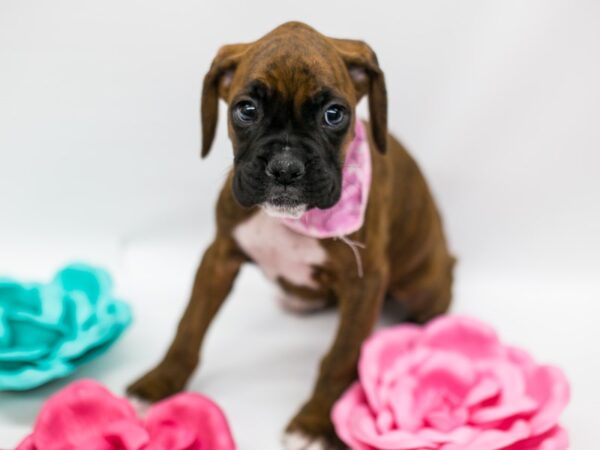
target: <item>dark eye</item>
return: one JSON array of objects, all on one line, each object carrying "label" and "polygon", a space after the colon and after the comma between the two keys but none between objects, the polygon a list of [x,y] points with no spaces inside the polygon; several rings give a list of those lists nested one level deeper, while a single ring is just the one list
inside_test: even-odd
[{"label": "dark eye", "polygon": [[235,120],[239,123],[244,125],[251,124],[257,121],[258,117],[258,108],[253,102],[249,101],[242,101],[236,105],[233,114]]},{"label": "dark eye", "polygon": [[346,112],[345,108],[341,105],[329,105],[325,111],[323,119],[325,124],[330,127],[338,127],[343,124],[346,116]]}]

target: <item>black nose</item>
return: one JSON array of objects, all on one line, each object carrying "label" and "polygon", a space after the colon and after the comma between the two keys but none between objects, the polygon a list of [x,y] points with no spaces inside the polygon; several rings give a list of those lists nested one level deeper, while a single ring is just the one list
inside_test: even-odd
[{"label": "black nose", "polygon": [[299,160],[288,155],[278,155],[273,157],[266,167],[266,175],[283,185],[287,185],[302,178],[305,173],[305,165]]}]

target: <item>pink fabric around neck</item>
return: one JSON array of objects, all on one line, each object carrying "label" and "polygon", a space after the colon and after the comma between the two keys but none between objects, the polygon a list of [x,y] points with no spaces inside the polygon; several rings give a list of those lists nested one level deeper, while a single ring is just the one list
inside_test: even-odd
[{"label": "pink fabric around neck", "polygon": [[340,199],[333,207],[326,209],[313,208],[307,211],[299,219],[283,219],[284,224],[298,233],[315,238],[326,238],[347,236],[361,228],[363,224],[367,205],[371,181],[371,158],[364,124],[358,119],[355,126],[355,136],[348,149],[343,168],[342,191]]}]

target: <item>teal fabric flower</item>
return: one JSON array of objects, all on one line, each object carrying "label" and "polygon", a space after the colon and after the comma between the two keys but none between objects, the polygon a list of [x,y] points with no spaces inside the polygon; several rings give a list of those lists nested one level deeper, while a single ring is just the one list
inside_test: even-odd
[{"label": "teal fabric flower", "polygon": [[25,390],[34,388],[54,379],[69,375],[79,366],[107,350],[131,323],[131,313],[127,304],[113,297],[111,277],[106,271],[81,264],[67,266],[57,273],[53,281],[47,284],[31,283],[20,283],[13,280],[0,278],[0,390]]}]

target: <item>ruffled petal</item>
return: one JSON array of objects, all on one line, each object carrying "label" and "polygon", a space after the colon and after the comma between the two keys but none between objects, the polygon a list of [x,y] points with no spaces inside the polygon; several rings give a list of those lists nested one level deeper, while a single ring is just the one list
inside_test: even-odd
[{"label": "ruffled petal", "polygon": [[416,369],[416,376],[420,380],[419,389],[435,389],[441,392],[448,392],[462,400],[467,394],[476,381],[476,375],[472,363],[462,355],[457,353],[444,351],[439,351],[432,354],[421,366]]},{"label": "ruffled petal", "polygon": [[522,349],[516,347],[510,346],[505,346],[505,352],[507,359],[517,366],[521,368],[525,371],[530,371],[535,369],[539,366],[534,360],[529,353]]},{"label": "ruffled petal", "polygon": [[190,393],[182,393],[158,403],[151,408],[146,418],[146,426],[153,439],[164,434],[167,427],[171,430],[176,429],[178,434],[172,439],[181,447],[173,447],[168,450],[196,450],[195,444],[190,444],[190,436],[195,436],[199,446],[198,448],[214,450],[235,450],[235,444],[225,416],[219,407],[213,402],[200,394]]},{"label": "ruffled petal", "polygon": [[476,429],[468,426],[462,426],[449,431],[445,432],[431,428],[424,428],[418,431],[418,436],[429,441],[440,444],[463,445],[473,440],[475,436],[479,433]]},{"label": "ruffled petal", "polygon": [[569,440],[568,435],[565,430],[558,426],[537,437],[524,440],[501,450],[567,450],[569,447]]},{"label": "ruffled petal", "polygon": [[44,405],[36,421],[33,434],[34,448],[46,450],[78,450],[90,448],[97,443],[97,448],[103,448],[101,444],[106,443],[105,432],[116,423],[123,421],[133,425],[121,427],[120,432],[122,442],[132,442],[136,445],[129,447],[123,447],[123,450],[137,450],[141,441],[139,437],[139,422],[132,407],[126,400],[113,396],[108,390],[91,380],[83,380],[74,383],[51,397]]},{"label": "ruffled petal", "polygon": [[377,387],[380,381],[382,374],[386,373],[389,368],[395,364],[398,358],[408,353],[414,346],[422,334],[422,329],[414,325],[404,325],[400,327],[396,327],[377,332],[363,344],[361,355],[358,368],[360,380],[370,404],[375,409],[380,409],[383,405],[377,394]]},{"label": "ruffled petal", "polygon": [[335,404],[332,410],[331,418],[337,435],[347,445],[354,450],[375,450],[371,446],[361,441],[355,436],[352,424],[352,416],[356,410],[366,405],[366,396],[360,384],[356,383],[351,386]]},{"label": "ruffled petal", "polygon": [[519,367],[504,359],[491,359],[479,361],[475,364],[478,372],[484,376],[488,376],[492,378],[498,383],[500,390],[500,394],[499,403],[511,403],[520,400],[527,395],[526,390],[526,375]]},{"label": "ruffled petal", "polygon": [[568,382],[564,374],[560,369],[549,366],[542,366],[533,372],[527,381],[527,391],[539,404],[538,412],[530,419],[533,435],[541,434],[555,427],[558,423],[559,417],[566,407],[570,398],[570,390]]},{"label": "ruffled petal", "polygon": [[524,397],[524,398],[512,401],[513,402],[477,409],[471,414],[470,421],[474,424],[483,424],[501,421],[516,416],[534,413],[538,407],[537,402],[530,398]]},{"label": "ruffled petal", "polygon": [[166,421],[159,426],[157,426],[153,431],[152,440],[148,446],[143,449],[145,450],[201,450],[203,447],[196,432],[179,427],[173,423],[166,422]]},{"label": "ruffled petal", "polygon": [[383,372],[379,376],[377,380],[377,384],[370,390],[374,393],[371,395],[372,401],[369,402],[374,408],[373,404],[379,405],[379,408],[387,406],[397,394],[399,384],[407,383],[413,377],[415,372],[431,357],[432,353],[429,348],[420,347],[398,356],[394,362]]},{"label": "ruffled petal", "polygon": [[469,318],[457,316],[444,316],[430,322],[425,328],[424,334],[422,340],[423,344],[437,349],[450,351],[459,353],[471,359],[476,359],[487,358],[497,356],[500,352],[501,347],[497,336],[493,329],[479,321]]},{"label": "ruffled petal", "polygon": [[463,443],[459,444],[451,443],[442,446],[440,450],[505,450],[508,446],[526,439],[529,435],[529,428],[525,421],[516,421],[509,429],[503,430],[492,429],[488,430],[478,430],[473,439],[467,443]]},{"label": "ruffled petal", "polygon": [[389,398],[389,406],[393,414],[393,418],[397,428],[411,432],[418,430],[422,426],[423,414],[416,402],[415,394],[414,390],[417,385],[416,381],[411,377],[407,376],[406,378],[399,380]]},{"label": "ruffled petal", "polygon": [[467,410],[463,408],[457,408],[455,409],[441,410],[429,412],[426,416],[426,423],[432,426],[436,429],[445,432],[449,432],[461,426],[465,425],[469,416]]},{"label": "ruffled petal", "polygon": [[465,398],[464,403],[465,407],[471,407],[478,405],[495,397],[500,393],[500,387],[497,381],[496,381],[490,377],[483,377],[469,392]]},{"label": "ruffled petal", "polygon": [[355,409],[351,417],[350,426],[357,441],[367,444],[379,450],[414,450],[437,449],[438,445],[434,442],[411,432],[397,429],[386,433],[380,434],[376,428],[368,410],[363,406]]},{"label": "ruffled petal", "polygon": [[103,433],[104,440],[111,445],[109,449],[130,450],[142,449],[149,442],[149,435],[139,420],[132,420],[129,418],[114,422],[107,426]]}]

